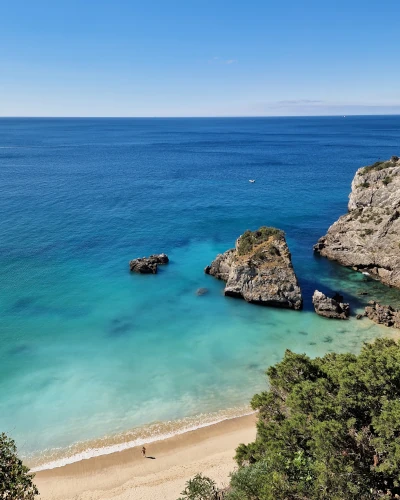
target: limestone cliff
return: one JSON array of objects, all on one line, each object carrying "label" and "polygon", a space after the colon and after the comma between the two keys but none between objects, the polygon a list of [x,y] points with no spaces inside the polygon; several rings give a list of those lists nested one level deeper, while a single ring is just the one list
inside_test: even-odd
[{"label": "limestone cliff", "polygon": [[370,166],[361,168],[357,171],[352,182],[347,214],[340,217],[328,230],[327,234],[318,241],[314,248],[321,255],[362,272],[367,272],[373,277],[390,286],[400,287],[400,159],[394,155],[390,160],[383,162],[378,162]]},{"label": "limestone cliff", "polygon": [[229,296],[240,297],[249,302],[263,305],[297,309],[302,309],[302,294],[291,261],[291,255],[283,231],[274,228],[262,227],[255,232],[247,231],[237,239],[235,248],[217,256],[210,266],[206,267],[205,272],[226,282],[225,295]]}]

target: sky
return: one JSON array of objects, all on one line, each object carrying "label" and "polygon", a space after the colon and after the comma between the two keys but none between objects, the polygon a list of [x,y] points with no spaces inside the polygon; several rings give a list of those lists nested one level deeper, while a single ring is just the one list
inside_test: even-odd
[{"label": "sky", "polygon": [[248,116],[374,114],[400,114],[400,0],[167,0],[0,0],[0,116]]}]

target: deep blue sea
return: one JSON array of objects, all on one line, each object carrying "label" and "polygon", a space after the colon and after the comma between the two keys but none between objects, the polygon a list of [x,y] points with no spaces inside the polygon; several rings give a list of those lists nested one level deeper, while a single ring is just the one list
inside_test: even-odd
[{"label": "deep blue sea", "polygon": [[[348,117],[304,118],[150,119],[0,119],[0,279],[0,429],[16,439],[20,452],[33,466],[74,455],[89,456],[95,447],[109,446],[108,450],[143,442],[248,411],[250,396],[267,386],[263,371],[281,359],[286,348],[316,356],[331,351],[357,351],[363,342],[389,332],[366,320],[337,321],[320,318],[312,311],[311,296],[315,288],[325,292],[342,291],[355,311],[373,296],[397,305],[399,292],[368,280],[360,274],[313,255],[312,246],[346,209],[351,180],[359,167],[400,153],[400,117]],[[260,307],[222,296],[224,284],[204,274],[203,269],[219,253],[231,247],[242,232],[262,225],[273,225],[285,230],[305,299],[305,309],[300,312]],[[167,252],[172,262],[153,277],[129,274],[128,260],[156,252]],[[195,295],[200,286],[210,291],[204,296]],[[357,294],[363,289],[370,293],[366,298]]]}]

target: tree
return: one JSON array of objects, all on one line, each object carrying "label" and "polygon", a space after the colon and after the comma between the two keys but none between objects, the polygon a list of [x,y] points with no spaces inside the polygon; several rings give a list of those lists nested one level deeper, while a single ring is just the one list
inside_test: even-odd
[{"label": "tree", "polygon": [[22,461],[18,457],[15,442],[4,433],[0,434],[0,500],[33,500],[36,495],[38,495],[38,491],[36,487],[33,483],[34,474],[29,473],[29,468],[23,465]]},{"label": "tree", "polygon": [[235,455],[240,469],[231,476],[231,490],[226,499],[233,500],[369,500],[380,498],[400,498],[400,457],[400,347],[394,340],[378,339],[372,344],[365,344],[359,355],[329,353],[322,358],[311,359],[306,356],[286,351],[283,361],[268,369],[269,390],[253,396],[252,407],[259,410],[256,441],[248,445],[240,445]]},{"label": "tree", "polygon": [[194,478],[189,480],[186,484],[185,490],[181,494],[183,497],[177,500],[214,500],[216,492],[215,486],[215,482],[211,479],[201,474],[197,474]]}]

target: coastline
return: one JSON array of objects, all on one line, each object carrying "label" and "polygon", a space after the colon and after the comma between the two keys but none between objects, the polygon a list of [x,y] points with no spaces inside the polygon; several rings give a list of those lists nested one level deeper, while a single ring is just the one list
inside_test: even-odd
[{"label": "coastline", "polygon": [[35,481],[40,491],[42,500],[152,500],[177,500],[187,480],[200,472],[213,478],[220,487],[228,484],[230,472],[235,468],[234,455],[236,447],[242,442],[247,443],[255,439],[256,433],[256,413],[245,416],[230,419],[155,442],[147,446],[148,459],[142,459],[140,446],[109,454],[95,457],[52,469],[44,470],[36,473]]}]

